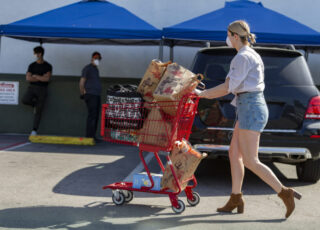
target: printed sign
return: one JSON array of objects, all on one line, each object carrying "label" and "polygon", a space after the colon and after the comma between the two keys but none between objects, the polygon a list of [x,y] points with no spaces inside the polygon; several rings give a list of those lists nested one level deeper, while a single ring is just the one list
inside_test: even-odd
[{"label": "printed sign", "polygon": [[9,81],[0,81],[0,104],[11,105],[18,105],[19,91],[19,82]]}]

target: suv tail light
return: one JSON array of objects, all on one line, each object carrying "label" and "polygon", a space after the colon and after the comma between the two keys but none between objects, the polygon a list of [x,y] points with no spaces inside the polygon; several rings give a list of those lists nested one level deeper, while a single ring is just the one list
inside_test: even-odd
[{"label": "suv tail light", "polygon": [[310,100],[307,111],[306,110],[305,118],[308,119],[320,119],[320,96],[315,96],[317,97],[314,97]]}]

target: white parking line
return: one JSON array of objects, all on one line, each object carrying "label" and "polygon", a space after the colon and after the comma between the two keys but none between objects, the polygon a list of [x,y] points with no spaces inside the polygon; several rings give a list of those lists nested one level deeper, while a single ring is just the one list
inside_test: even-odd
[{"label": "white parking line", "polygon": [[[143,164],[141,161],[136,167],[123,181],[128,182],[132,182],[133,180],[133,175],[141,172],[144,168]],[[147,154],[148,155],[144,157],[146,164],[148,164],[154,156],[154,153],[150,152]]]},{"label": "white parking line", "polygon": [[1,149],[0,152],[2,152],[16,149],[27,145],[32,144],[29,142],[25,142],[27,143],[24,143],[12,146],[12,145],[7,148]]}]

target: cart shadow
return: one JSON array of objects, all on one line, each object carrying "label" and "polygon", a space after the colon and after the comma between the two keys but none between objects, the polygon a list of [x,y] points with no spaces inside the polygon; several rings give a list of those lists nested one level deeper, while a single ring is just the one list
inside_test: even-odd
[{"label": "cart shadow", "polygon": [[[102,187],[106,185],[121,181],[128,176],[140,161],[138,154],[127,154],[122,158],[113,162],[102,164],[96,164],[86,168],[81,169],[72,173],[64,178],[53,188],[53,192],[63,194],[84,196],[105,197],[110,197],[112,193],[109,189],[103,191]],[[224,160],[205,160],[200,164],[195,175],[196,175],[198,182],[198,186],[194,189],[202,196],[224,196],[230,194],[231,184],[231,179],[229,162]],[[259,195],[274,194],[273,190],[259,178],[254,174],[247,169],[243,186],[243,191],[248,195]],[[267,164],[269,166],[286,186],[293,186],[295,187],[308,185],[306,183],[302,183],[295,179],[287,179],[274,164]],[[153,158],[149,164],[151,172],[159,172],[160,168],[159,168],[155,159]],[[154,194],[142,193],[135,192],[135,196],[142,197],[149,197]],[[156,167],[158,171],[153,171]],[[184,196],[183,192],[180,196]]]},{"label": "cart shadow", "polygon": [[122,158],[113,162],[107,163],[98,163],[86,168],[83,168],[72,173],[68,175],[64,178],[57,184],[53,188],[53,193],[84,196],[105,197],[111,195],[111,191],[102,189],[103,186],[116,182],[121,181],[133,170],[135,166],[134,162],[139,163],[138,154],[128,154]]},{"label": "cart shadow", "polygon": [[[226,220],[216,219],[221,215],[211,214],[187,215],[167,215],[164,213],[159,213],[165,208],[160,206],[155,207],[140,205],[129,204],[124,207],[119,206],[115,207],[107,203],[97,203],[83,207],[42,206],[16,208],[0,210],[0,226],[7,229],[14,228],[23,228],[34,229],[38,228],[59,229],[108,229],[116,230],[117,229],[164,229],[183,226],[200,223],[216,224],[225,223],[248,223],[252,222],[273,223],[280,223],[285,219],[269,219],[245,220],[241,219],[237,220]],[[134,221],[130,218],[136,218]],[[198,218],[204,218],[203,220]]]}]

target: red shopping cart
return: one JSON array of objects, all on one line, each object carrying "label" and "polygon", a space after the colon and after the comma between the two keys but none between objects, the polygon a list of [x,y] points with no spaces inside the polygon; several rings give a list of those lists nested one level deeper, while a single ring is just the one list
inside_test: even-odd
[{"label": "red shopping cart", "polygon": [[[189,94],[176,101],[142,102],[107,104],[102,104],[101,135],[105,141],[123,144],[135,145],[139,147],[139,155],[146,172],[149,184],[141,187],[136,187],[133,182],[117,182],[103,187],[103,189],[111,189],[113,193],[112,198],[114,204],[119,205],[130,202],[133,198],[133,192],[145,192],[159,194],[165,194],[169,196],[171,202],[172,208],[175,213],[182,213],[185,209],[185,203],[177,197],[182,191],[181,184],[190,181],[189,185],[184,189],[189,205],[196,206],[200,201],[200,197],[198,193],[191,190],[198,185],[194,175],[184,182],[179,181],[173,167],[169,154],[175,141],[184,139],[188,140],[191,133],[192,126],[197,109],[199,97],[194,94]],[[161,151],[166,153],[166,159],[169,165],[177,187],[179,191],[173,191],[166,188],[161,188],[155,189],[155,182],[143,156],[143,152],[153,152],[156,159],[163,173],[165,168],[158,154]]]}]

